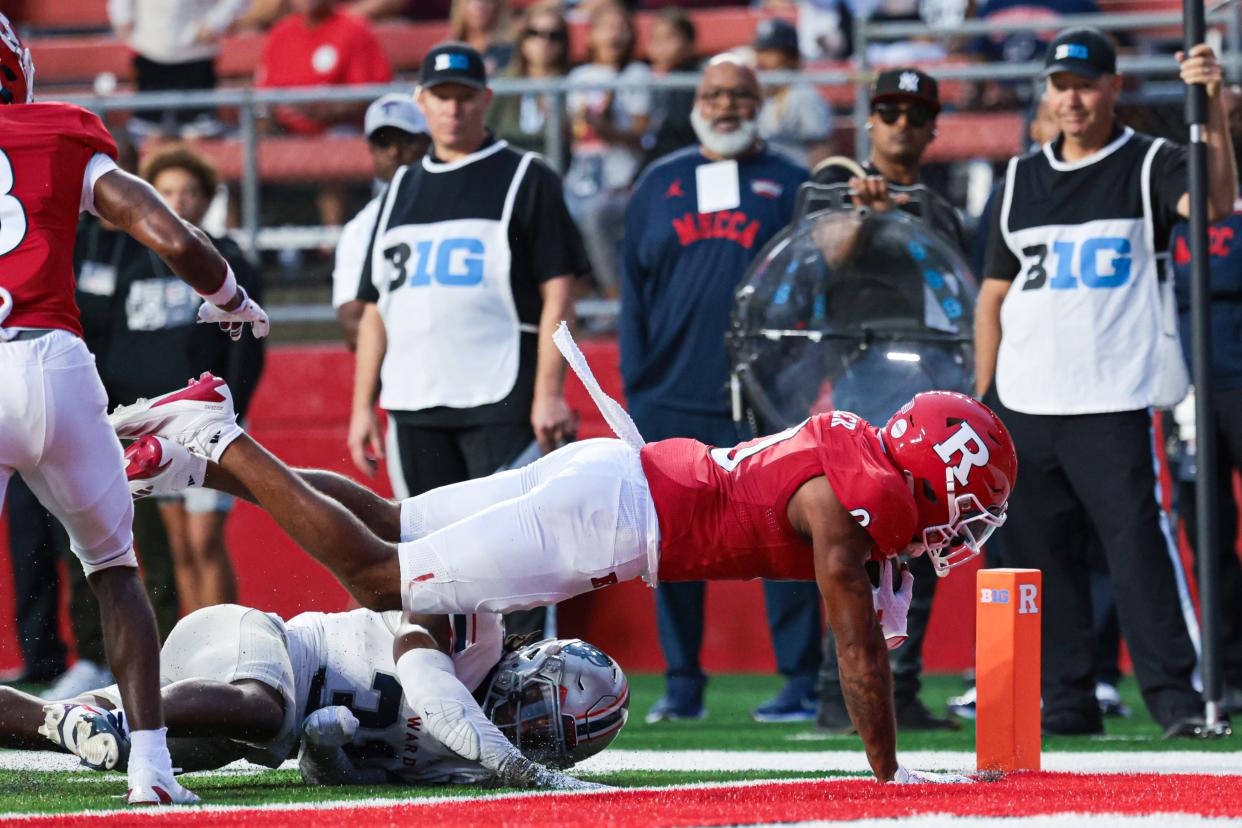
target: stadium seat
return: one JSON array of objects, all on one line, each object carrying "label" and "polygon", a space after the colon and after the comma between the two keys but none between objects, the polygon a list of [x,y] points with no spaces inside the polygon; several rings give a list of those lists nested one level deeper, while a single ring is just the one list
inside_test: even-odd
[{"label": "stadium seat", "polygon": [[23,4],[19,4],[20,18],[23,25],[39,30],[78,30],[108,27],[107,0],[29,0]]}]

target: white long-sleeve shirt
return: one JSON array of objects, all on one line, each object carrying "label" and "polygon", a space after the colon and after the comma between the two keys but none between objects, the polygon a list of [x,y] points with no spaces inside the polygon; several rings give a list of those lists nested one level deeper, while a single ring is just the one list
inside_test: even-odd
[{"label": "white long-sleeve shirt", "polygon": [[133,25],[133,30],[127,44],[143,57],[156,62],[174,64],[207,59],[215,56],[219,50],[218,41],[197,43],[195,38],[204,24],[219,36],[226,32],[231,25],[249,6],[250,0],[108,0],[108,17],[114,29]]}]

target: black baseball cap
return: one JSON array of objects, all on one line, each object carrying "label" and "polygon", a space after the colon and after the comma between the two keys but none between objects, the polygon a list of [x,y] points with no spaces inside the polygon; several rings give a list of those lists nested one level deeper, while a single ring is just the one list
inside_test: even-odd
[{"label": "black baseball cap", "polygon": [[1045,67],[1040,76],[1045,78],[1057,72],[1068,72],[1091,79],[1099,78],[1102,74],[1116,74],[1116,52],[1111,38],[1099,29],[1088,27],[1077,27],[1061,31],[1049,46],[1045,58]]},{"label": "black baseball cap", "polygon": [[871,91],[872,104],[885,100],[904,99],[914,100],[927,106],[935,113],[939,113],[941,109],[937,81],[929,75],[913,67],[900,67],[882,71],[877,77]]},{"label": "black baseball cap", "polygon": [[482,58],[477,50],[465,43],[453,41],[440,44],[431,49],[425,57],[420,68],[419,85],[427,88],[446,83],[456,83],[480,89],[487,87],[487,74]]},{"label": "black baseball cap", "polygon": [[793,24],[782,18],[772,17],[760,21],[756,28],[756,34],[751,46],[756,50],[773,50],[795,55],[799,53],[799,41],[797,29]]}]

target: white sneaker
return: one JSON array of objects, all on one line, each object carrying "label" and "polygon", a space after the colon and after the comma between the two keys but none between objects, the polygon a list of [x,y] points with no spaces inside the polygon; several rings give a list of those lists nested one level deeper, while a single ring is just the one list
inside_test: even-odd
[{"label": "white sneaker", "polygon": [[157,770],[149,766],[140,768],[131,767],[128,772],[128,788],[125,800],[127,805],[144,806],[149,805],[196,804],[200,802],[200,798],[180,784],[170,772]]},{"label": "white sneaker", "polygon": [[127,447],[124,453],[127,479],[132,496],[135,500],[152,495],[165,495],[178,492],[186,488],[202,486],[205,478],[207,459],[192,453],[183,446],[170,439],[155,435],[147,435]]},{"label": "white sneaker", "polygon": [[107,712],[91,705],[72,703],[57,703],[44,706],[45,723],[38,728],[39,733],[80,758],[82,765],[97,771],[113,770],[124,766],[128,758],[130,744],[118,721],[108,716]]},{"label": "white sneaker", "polygon": [[114,678],[107,667],[84,659],[80,659],[66,671],[42,696],[49,700],[62,700],[75,698],[90,690],[106,687],[114,683]]},{"label": "white sneaker", "polygon": [[223,380],[205,371],[197,380],[192,379],[185,388],[150,399],[140,399],[131,405],[119,407],[109,415],[109,422],[120,438],[135,438],[156,433],[174,440],[195,453],[217,462],[226,447],[243,432],[237,422],[230,391]]}]

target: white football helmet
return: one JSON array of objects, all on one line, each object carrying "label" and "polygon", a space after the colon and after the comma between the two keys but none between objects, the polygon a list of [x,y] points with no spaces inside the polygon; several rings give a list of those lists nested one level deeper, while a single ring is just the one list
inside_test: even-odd
[{"label": "white football helmet", "polygon": [[527,758],[554,767],[568,767],[603,750],[615,737],[627,720],[629,699],[628,682],[621,668],[601,650],[579,639],[549,639],[524,646],[504,656],[491,677],[483,701],[483,712]]}]

